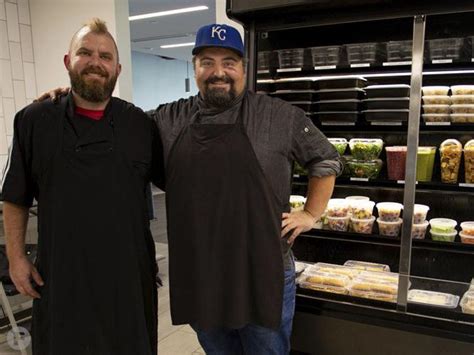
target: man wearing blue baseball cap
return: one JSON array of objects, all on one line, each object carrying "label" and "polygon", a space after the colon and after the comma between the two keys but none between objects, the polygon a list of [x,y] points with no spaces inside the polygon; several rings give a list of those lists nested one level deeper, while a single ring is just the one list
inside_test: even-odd
[{"label": "man wearing blue baseball cap", "polygon": [[[335,177],[342,169],[338,154],[326,138],[299,109],[281,100],[245,90],[245,71],[244,48],[240,34],[235,28],[224,24],[210,24],[199,29],[192,54],[199,95],[158,107],[153,116],[163,141],[166,177],[171,312],[173,324],[190,324],[196,331],[203,349],[210,354],[287,354],[290,349],[290,336],[294,312],[295,282],[294,263],[290,247],[297,235],[312,228],[324,210],[333,190]],[[307,202],[304,211],[289,213],[292,165],[295,160],[308,169],[310,177]]]}]

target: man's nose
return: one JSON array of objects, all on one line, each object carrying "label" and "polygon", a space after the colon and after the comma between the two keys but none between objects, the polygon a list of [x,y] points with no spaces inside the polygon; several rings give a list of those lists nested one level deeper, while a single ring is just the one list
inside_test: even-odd
[{"label": "man's nose", "polygon": [[225,71],[223,66],[221,65],[217,65],[215,66],[214,75],[219,78],[224,78],[225,76]]}]

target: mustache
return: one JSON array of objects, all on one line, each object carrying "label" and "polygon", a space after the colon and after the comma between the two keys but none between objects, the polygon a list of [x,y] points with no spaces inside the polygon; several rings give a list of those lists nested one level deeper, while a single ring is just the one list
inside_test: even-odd
[{"label": "mustache", "polygon": [[103,77],[108,77],[108,73],[106,71],[99,67],[88,67],[81,72],[81,75],[92,74],[97,74]]},{"label": "mustache", "polygon": [[208,78],[205,82],[207,85],[211,84],[220,83],[224,83],[233,84],[234,82],[234,80],[228,76],[226,75],[225,75],[221,77],[216,76],[212,76]]}]

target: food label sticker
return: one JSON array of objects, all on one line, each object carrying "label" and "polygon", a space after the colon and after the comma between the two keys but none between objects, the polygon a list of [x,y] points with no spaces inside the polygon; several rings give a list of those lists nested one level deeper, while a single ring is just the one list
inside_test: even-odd
[{"label": "food label sticker", "polygon": [[351,177],[350,180],[353,181],[361,181],[368,182],[369,180],[369,178],[361,178]]},{"label": "food label sticker", "polygon": [[459,183],[460,188],[461,187],[465,187],[474,188],[474,184],[470,183]]},{"label": "food label sticker", "polygon": [[451,124],[451,122],[426,122],[425,124],[428,126],[450,126]]},{"label": "food label sticker", "polygon": [[298,174],[294,174],[293,176],[294,178],[298,178],[301,176]]},{"label": "food label sticker", "polygon": [[439,59],[437,60],[432,60],[432,64],[442,64],[451,63],[453,62],[452,59]]},{"label": "food label sticker", "polygon": [[[405,184],[405,180],[397,180],[397,183],[400,184]],[[415,184],[418,185],[418,181],[417,180]]]},{"label": "food label sticker", "polygon": [[257,74],[266,74],[270,72],[269,70],[259,70],[258,69]]},{"label": "food label sticker", "polygon": [[314,70],[323,70],[336,69],[336,65],[327,65],[325,66],[316,66],[315,65]]},{"label": "food label sticker", "polygon": [[279,68],[281,69],[277,69],[277,72],[281,73],[282,72],[293,72],[302,71],[302,68]]},{"label": "food label sticker", "polygon": [[337,126],[355,126],[355,122],[322,122],[321,124],[324,126],[328,126],[332,125]]},{"label": "food label sticker", "polygon": [[391,122],[379,121],[375,121],[370,123],[372,124],[370,125],[375,126],[401,126],[402,124],[402,122]]},{"label": "food label sticker", "polygon": [[413,63],[410,61],[398,61],[396,62],[385,62],[384,61],[383,66],[393,66],[406,65],[410,65]]},{"label": "food label sticker", "polygon": [[351,64],[350,66],[351,68],[355,68],[370,67],[370,63],[358,63],[356,64]]}]

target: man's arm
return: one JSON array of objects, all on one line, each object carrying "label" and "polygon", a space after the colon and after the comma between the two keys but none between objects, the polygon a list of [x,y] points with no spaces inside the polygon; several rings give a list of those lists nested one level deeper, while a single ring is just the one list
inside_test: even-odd
[{"label": "man's arm", "polygon": [[40,287],[44,284],[42,279],[35,267],[26,256],[25,251],[25,238],[28,219],[28,213],[29,209],[26,207],[7,202],[4,202],[3,209],[5,236],[6,234],[6,248],[9,265],[10,276],[17,289],[21,294],[30,296],[34,298],[40,298],[39,293],[32,287],[30,279],[32,278]]},{"label": "man's arm", "polygon": [[309,180],[306,204],[303,211],[299,211],[290,213],[283,213],[282,230],[282,237],[292,230],[292,233],[288,239],[289,244],[293,243],[297,236],[301,233],[311,230],[324,211],[331,196],[334,188],[336,175],[328,175],[330,176],[318,177],[311,177]]}]

